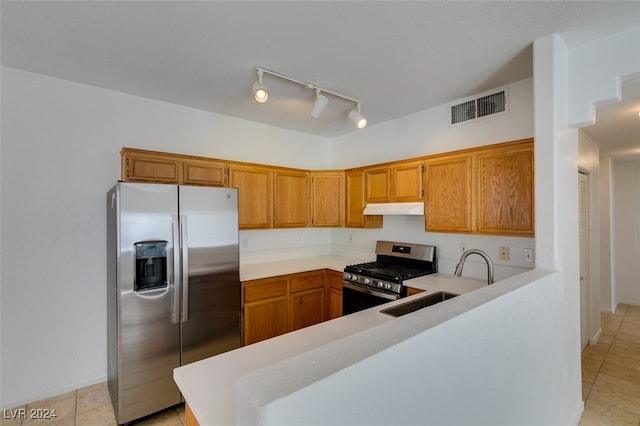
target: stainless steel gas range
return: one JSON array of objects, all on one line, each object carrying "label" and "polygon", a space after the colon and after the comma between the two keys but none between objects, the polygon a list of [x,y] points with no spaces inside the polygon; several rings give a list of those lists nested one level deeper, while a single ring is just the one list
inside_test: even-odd
[{"label": "stainless steel gas range", "polygon": [[407,280],[437,272],[436,255],[436,246],[384,241],[376,241],[376,261],[346,266],[343,275],[343,315],[345,315],[376,306],[407,296],[407,288],[403,283]]}]

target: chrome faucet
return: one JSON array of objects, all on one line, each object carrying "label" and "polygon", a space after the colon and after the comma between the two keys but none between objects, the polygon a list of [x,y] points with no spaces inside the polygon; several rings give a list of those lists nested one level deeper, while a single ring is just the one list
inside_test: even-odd
[{"label": "chrome faucet", "polygon": [[488,270],[488,285],[494,283],[493,264],[491,259],[488,254],[481,250],[477,249],[471,249],[464,252],[463,253],[455,269],[454,275],[461,276],[463,269],[464,263],[467,257],[471,254],[477,254],[484,258],[487,264]]}]

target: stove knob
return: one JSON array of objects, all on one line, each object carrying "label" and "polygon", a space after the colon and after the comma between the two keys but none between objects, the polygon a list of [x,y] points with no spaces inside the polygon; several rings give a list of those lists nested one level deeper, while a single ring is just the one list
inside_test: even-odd
[{"label": "stove knob", "polygon": [[389,290],[393,287],[392,286],[391,284],[386,284],[386,289]]},{"label": "stove knob", "polygon": [[371,279],[367,278],[365,278],[364,281],[365,284],[369,284],[371,283]]},{"label": "stove knob", "polygon": [[378,288],[384,288],[384,283],[382,282],[378,282],[377,284]]}]

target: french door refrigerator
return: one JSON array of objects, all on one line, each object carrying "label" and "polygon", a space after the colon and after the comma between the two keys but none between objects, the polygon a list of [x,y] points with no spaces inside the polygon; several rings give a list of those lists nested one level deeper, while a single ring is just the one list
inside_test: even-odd
[{"label": "french door refrigerator", "polygon": [[119,182],[107,193],[108,329],[108,385],[118,424],[127,423],[181,402],[181,395],[173,379],[173,368],[224,352],[241,346],[241,290],[239,276],[237,189]]}]

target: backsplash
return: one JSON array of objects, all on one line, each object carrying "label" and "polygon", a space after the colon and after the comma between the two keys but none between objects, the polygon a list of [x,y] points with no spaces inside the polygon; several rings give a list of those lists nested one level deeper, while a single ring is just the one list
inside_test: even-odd
[{"label": "backsplash", "polygon": [[[491,258],[494,264],[494,272],[496,281],[534,268],[535,262],[528,262],[524,260],[524,249],[534,250],[535,242],[533,238],[434,233],[424,232],[424,216],[385,216],[383,229],[331,228],[307,228],[240,231],[240,264],[249,264],[326,255],[337,255],[369,260],[375,259],[375,245],[377,240],[385,240],[433,245],[437,247],[438,272],[452,274],[463,250],[474,248],[485,251]],[[463,277],[485,278],[487,274],[486,263],[478,256],[472,255],[466,260]],[[507,247],[509,252],[509,260],[500,259],[500,247]]]}]

